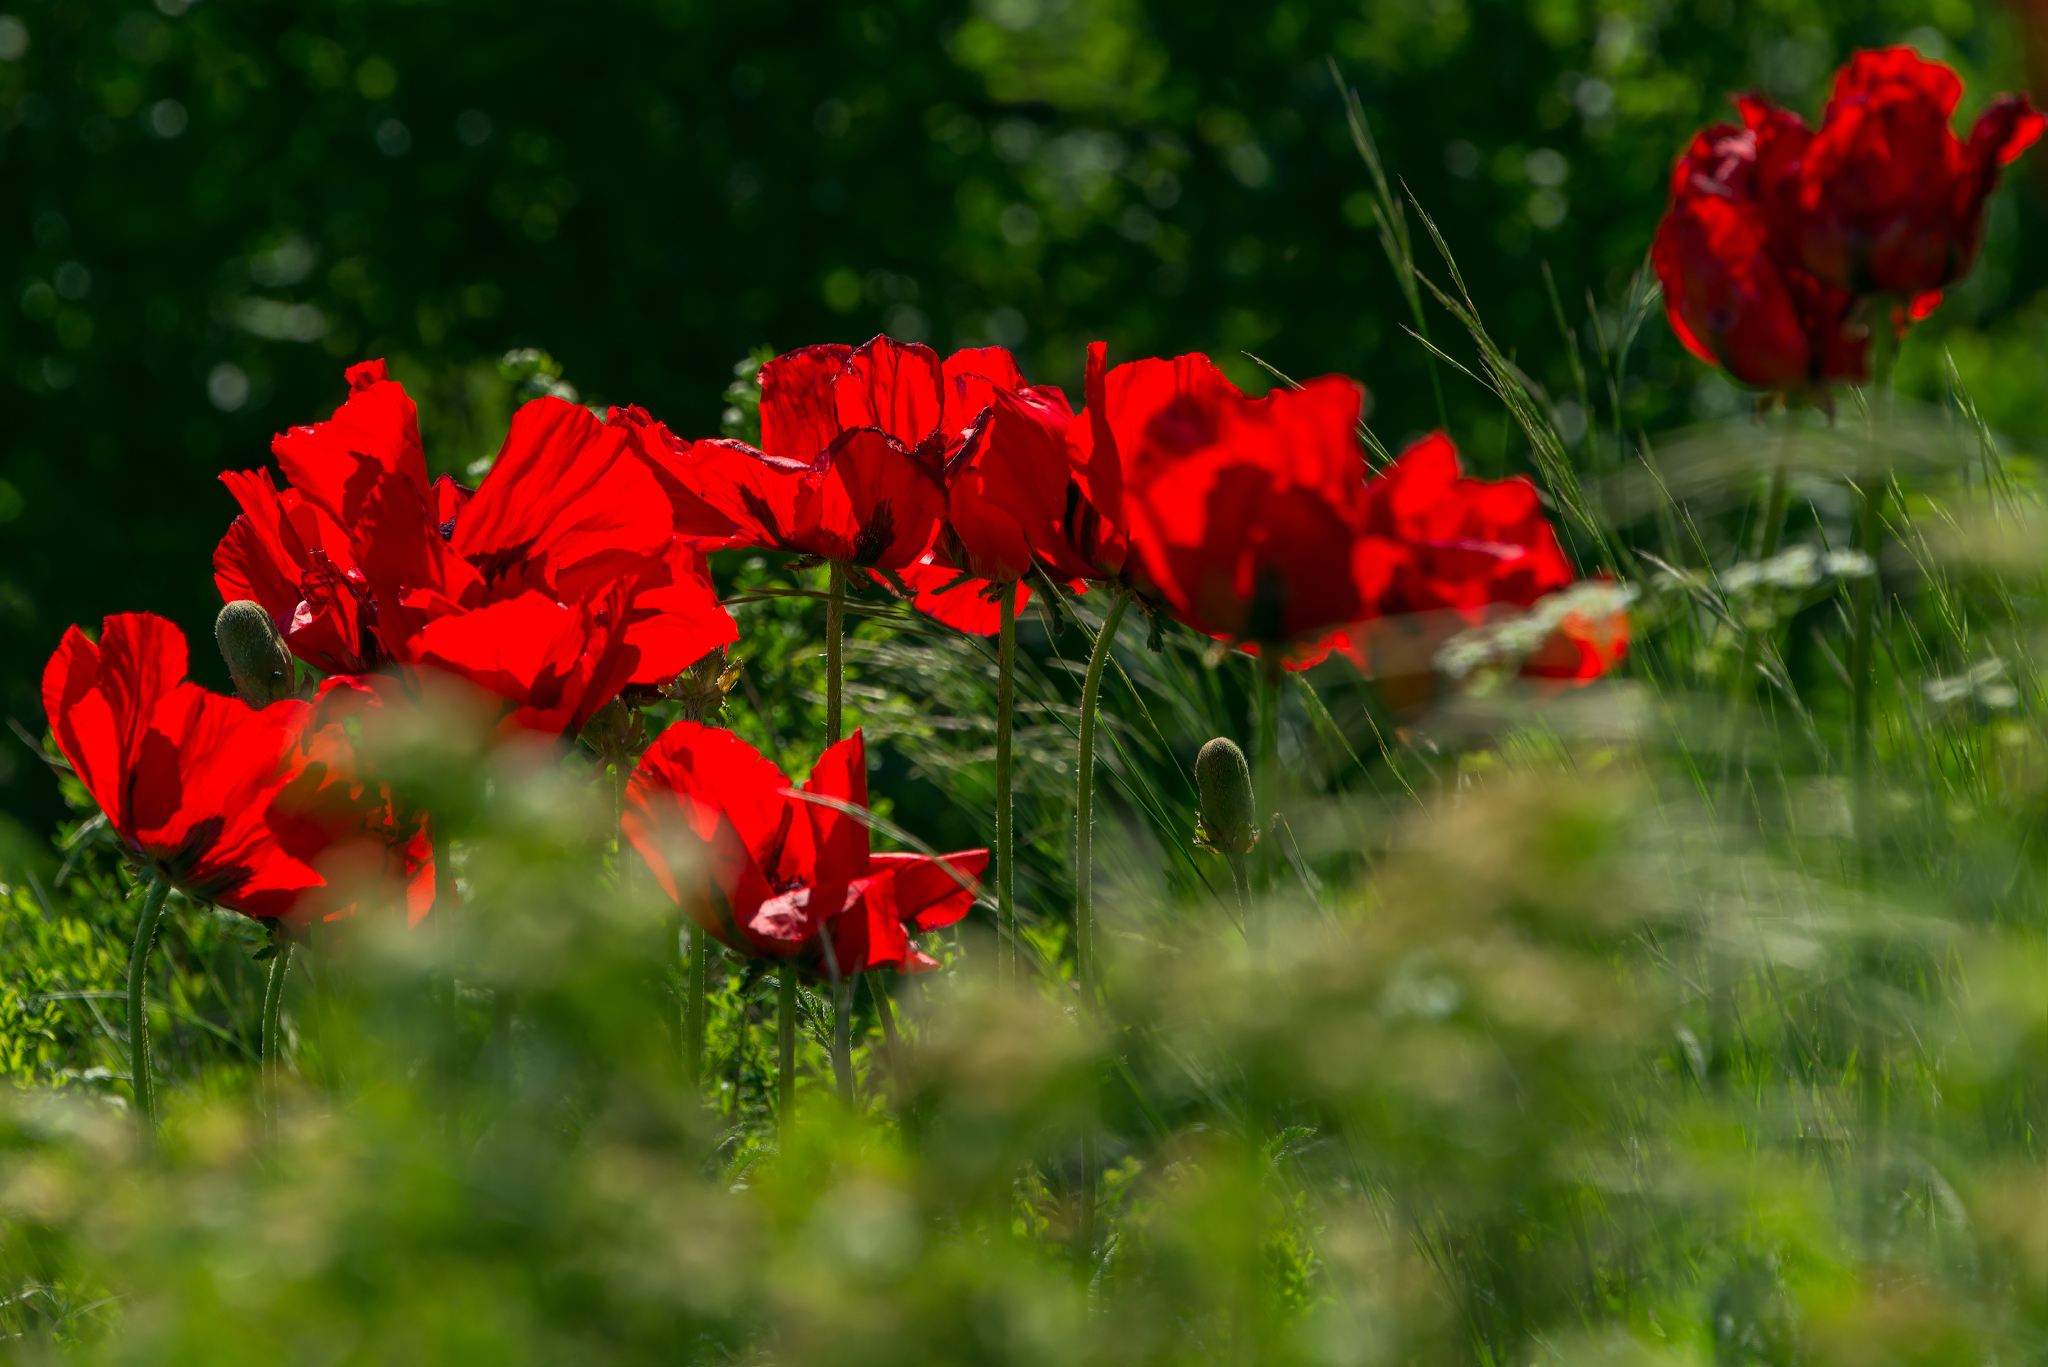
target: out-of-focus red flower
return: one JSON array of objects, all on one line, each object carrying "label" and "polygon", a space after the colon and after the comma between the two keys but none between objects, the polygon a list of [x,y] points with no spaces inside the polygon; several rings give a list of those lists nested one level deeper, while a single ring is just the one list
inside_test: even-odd
[{"label": "out-of-focus red flower", "polygon": [[395,678],[375,675],[360,678],[340,677],[324,680],[295,736],[287,765],[291,776],[271,801],[268,822],[284,850],[318,870],[327,886],[303,898],[298,911],[309,918],[338,919],[366,906],[379,911],[402,908],[409,924],[417,924],[436,904],[436,875],[428,813],[408,807],[369,771],[357,747],[357,734],[366,715],[408,704]]},{"label": "out-of-focus red flower", "polygon": [[[253,598],[271,612],[294,651],[324,670],[359,674],[386,660],[451,668],[513,700],[519,725],[578,724],[617,691],[610,682],[623,664],[627,682],[659,685],[737,634],[710,586],[702,549],[731,534],[731,525],[699,501],[678,509],[670,496],[673,451],[664,429],[628,415],[605,425],[578,406],[547,397],[521,407],[493,469],[474,493],[445,478],[427,483],[412,404],[376,361],[351,369],[352,396],[330,421],[280,435],[274,449],[292,484],[280,492],[258,471],[223,476],[245,507],[216,554],[216,580],[223,593]],[[529,633],[522,642],[492,639],[502,629]],[[486,610],[489,615],[462,626],[444,620]]]},{"label": "out-of-focus red flower", "polygon": [[1773,242],[1770,217],[1757,195],[1758,129],[1717,124],[1699,133],[1674,167],[1670,200],[1653,242],[1652,263],[1662,285],[1670,324],[1688,350],[1748,385],[1795,394],[1833,380],[1860,382],[1869,375],[1869,329],[1849,319],[1855,296],[1808,273]]},{"label": "out-of-focus red flower", "polygon": [[75,627],[68,630],[43,675],[43,703],[60,749],[135,858],[188,894],[264,920],[292,916],[302,896],[322,886],[320,874],[281,845],[266,818],[272,800],[292,777],[287,758],[310,707],[288,699],[258,711],[235,697],[214,694],[186,680],[187,644],[175,625],[148,613],[106,617],[98,644]]},{"label": "out-of-focus red flower", "polygon": [[1985,204],[2001,169],[2036,141],[2048,124],[2023,95],[2001,95],[1992,101],[1963,142],[1949,125],[1963,90],[1955,71],[1903,47],[1856,52],[1839,73],[1818,131],[1757,95],[1740,100],[1745,120],[1759,133],[1758,195],[1770,209],[1773,233],[1789,256],[1824,282],[1859,293],[1914,295],[1941,289],[1966,275],[1982,243]]},{"label": "out-of-focus red flower", "polygon": [[[1371,562],[1381,552],[1363,531],[1366,460],[1356,432],[1363,392],[1352,381],[1332,376],[1252,401],[1237,391],[1202,357],[1118,366],[1101,385],[1103,414],[1089,419],[1096,468],[1091,490],[1121,478],[1131,545],[1141,561],[1144,581],[1181,621],[1206,634],[1283,649],[1371,614],[1373,587],[1385,574]],[[1113,475],[1103,453],[1111,445],[1117,453]]]},{"label": "out-of-focus red flower", "polygon": [[[1577,582],[1575,573],[1545,515],[1535,486],[1521,476],[1491,482],[1464,476],[1454,444],[1440,432],[1417,441],[1367,487],[1366,527],[1382,550],[1371,562],[1385,573],[1372,590],[1376,614],[1330,643],[1381,683],[1386,699],[1397,708],[1420,706],[1436,694],[1440,651],[1455,637],[1474,629],[1526,617],[1523,611],[1550,601]],[[1540,641],[1518,647],[1513,656],[1524,676],[1585,682],[1598,677],[1625,657],[1628,619],[1623,607],[1592,616],[1568,611]]]},{"label": "out-of-focus red flower", "polygon": [[[627,790],[623,829],[662,887],[700,926],[743,954],[822,963],[827,937],[840,974],[887,966],[911,973],[936,966],[908,937],[958,921],[973,905],[973,893],[922,855],[872,855],[867,825],[843,810],[791,794],[791,784],[776,766],[730,732],[684,721],[669,728],[644,755]],[[800,792],[864,809],[867,801],[863,734],[858,730],[823,754]],[[945,855],[943,860],[971,880],[986,866],[986,850]]]},{"label": "out-of-focus red flower", "polygon": [[[911,592],[912,606],[946,626],[966,634],[989,635],[999,632],[1001,609],[997,583],[988,579],[972,577],[940,558],[935,552],[927,552],[921,559],[895,576]],[[1020,615],[1031,600],[1031,590],[1021,579],[1004,582],[1001,590],[1015,594],[1014,611]],[[897,586],[881,573],[870,572],[875,582],[894,593]]]}]

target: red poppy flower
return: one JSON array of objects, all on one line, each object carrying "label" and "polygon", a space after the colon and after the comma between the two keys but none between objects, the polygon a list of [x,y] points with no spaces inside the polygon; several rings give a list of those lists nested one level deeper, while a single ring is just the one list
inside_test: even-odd
[{"label": "red poppy flower", "polygon": [[1021,581],[1041,559],[1063,578],[1074,579],[1090,567],[1067,541],[1064,529],[1069,509],[1083,507],[1067,444],[1075,420],[1064,393],[1051,387],[996,392],[987,413],[956,459],[947,492],[947,512],[938,547],[945,560],[987,580]]},{"label": "red poppy flower", "polygon": [[[627,417],[607,426],[576,405],[545,397],[520,408],[493,469],[474,493],[445,478],[427,484],[412,404],[377,361],[351,368],[352,396],[329,422],[284,433],[273,446],[292,486],[280,492],[259,472],[223,476],[245,507],[216,554],[216,581],[224,594],[256,599],[281,623],[288,645],[320,669],[361,673],[387,658],[422,663],[415,640],[429,621],[538,593],[563,611],[548,615],[530,607],[504,620],[547,621],[548,659],[562,673],[560,624],[604,618],[604,644],[580,643],[574,656],[630,651],[629,681],[652,684],[670,679],[711,649],[736,639],[736,627],[714,598],[701,558],[700,540],[732,529],[699,501],[678,512],[668,495],[661,430]],[[625,620],[597,604],[621,581],[630,587]],[[553,687],[531,679],[519,690],[521,709]],[[495,671],[503,660],[480,662],[472,677]],[[580,717],[607,699],[569,708]]]},{"label": "red poppy flower", "polygon": [[364,503],[385,473],[402,475],[424,490],[429,486],[413,404],[400,385],[389,380],[384,361],[369,361],[347,369],[350,398],[327,422],[292,429],[275,437],[272,450],[288,482],[281,492],[263,471],[227,472],[220,477],[243,508],[214,554],[216,582],[225,602],[251,598],[269,611],[293,652],[316,668],[335,673],[360,673],[374,667],[384,654],[374,632],[375,615],[368,586],[358,567],[356,535]]},{"label": "red poppy flower", "polygon": [[[715,599],[697,542],[676,534],[677,511],[664,486],[661,433],[629,418],[607,426],[576,405],[545,398],[521,407],[494,468],[475,493],[444,479],[427,484],[411,403],[375,362],[350,370],[353,395],[331,421],[282,435],[274,448],[293,484],[281,493],[258,472],[226,476],[246,508],[215,557],[221,591],[254,598],[283,623],[288,644],[321,668],[360,673],[387,659],[447,669],[500,693],[515,705],[510,725],[551,730],[577,727],[627,683],[660,684],[736,636],[736,625]],[[700,503],[684,508],[689,530],[707,537],[731,529]]]},{"label": "red poppy flower", "polygon": [[1258,401],[1245,398],[1200,356],[1139,363],[1111,371],[1102,387],[1104,413],[1091,421],[1095,457],[1113,442],[1131,538],[1150,586],[1180,620],[1205,634],[1286,646],[1369,615],[1376,549],[1362,534],[1361,516],[1367,467],[1356,429],[1363,397],[1357,385],[1340,377],[1325,377],[1296,390],[1276,390]]},{"label": "red poppy flower", "polygon": [[1736,380],[1763,388],[1794,394],[1831,380],[1861,382],[1869,372],[1868,328],[1849,322],[1854,296],[1809,274],[1774,246],[1769,217],[1757,196],[1758,130],[1719,124],[1700,132],[1674,168],[1670,204],[1653,240],[1652,263],[1662,285],[1670,324],[1684,345],[1704,361],[1725,367]]},{"label": "red poppy flower", "polygon": [[945,506],[944,490],[935,476],[884,433],[868,427],[849,431],[813,460],[799,463],[733,441],[712,439],[693,444],[695,487],[707,503],[731,519],[745,543],[783,549],[862,567],[900,570],[917,560],[930,545]]},{"label": "red poppy flower", "polygon": [[674,532],[704,553],[741,542],[732,520],[707,503],[697,491],[694,448],[639,406],[611,407],[606,424],[623,432],[627,450],[643,462],[661,485],[671,504]]},{"label": "red poppy flower", "polygon": [[[669,728],[644,755],[627,790],[623,829],[662,887],[699,924],[739,953],[823,962],[826,935],[841,974],[888,966],[908,973],[936,966],[910,942],[909,935],[959,921],[972,906],[974,895],[924,855],[871,855],[867,825],[836,807],[794,796],[781,770],[730,732],[684,721]],[[823,754],[801,793],[866,808],[866,761],[859,730]],[[985,849],[946,855],[944,861],[971,879],[987,865]]]},{"label": "red poppy flower", "polygon": [[1031,396],[1048,402],[1058,391],[1032,389],[1002,348],[963,349],[942,361],[928,348],[879,336],[863,346],[815,345],[778,357],[760,371],[763,451],[730,440],[696,442],[677,474],[755,544],[783,548],[863,567],[902,571],[928,550],[945,510],[945,490],[965,451],[1000,395]]},{"label": "red poppy flower", "polygon": [[1739,102],[1760,137],[1760,197],[1770,206],[1774,233],[1790,256],[1823,281],[1855,292],[1913,295],[1941,289],[1966,275],[1982,243],[1985,203],[2002,169],[2038,139],[2048,124],[2023,95],[1999,95],[1973,126],[1967,143],[1956,137],[1949,123],[1963,91],[1955,71],[1903,47],[1856,52],[1839,73],[1818,131],[1757,95]]},{"label": "red poppy flower", "polygon": [[931,348],[879,336],[860,346],[824,345],[804,348],[771,360],[760,370],[762,445],[772,456],[809,465],[849,432],[865,428],[884,433],[896,449],[911,456],[937,480],[943,479],[948,459],[958,453],[999,392],[1033,392],[1006,349],[994,347],[961,350],[941,361]]},{"label": "red poppy flower", "polygon": [[376,909],[403,909],[409,924],[417,924],[436,904],[436,880],[430,819],[424,811],[411,809],[367,771],[356,742],[364,718],[392,706],[408,706],[392,677],[378,675],[361,678],[337,677],[323,682],[296,736],[287,762],[291,777],[270,803],[269,823],[281,847],[323,874],[328,888],[308,895],[300,904],[299,913],[331,920],[351,914],[364,904]]},{"label": "red poppy flower", "polygon": [[235,697],[214,694],[186,680],[187,644],[175,625],[147,613],[106,617],[98,644],[75,627],[68,630],[43,675],[43,702],[59,747],[134,857],[187,893],[263,920],[290,916],[303,895],[323,885],[319,873],[281,845],[265,817],[272,800],[293,776],[286,759],[309,709],[307,703],[287,699],[259,711]]}]

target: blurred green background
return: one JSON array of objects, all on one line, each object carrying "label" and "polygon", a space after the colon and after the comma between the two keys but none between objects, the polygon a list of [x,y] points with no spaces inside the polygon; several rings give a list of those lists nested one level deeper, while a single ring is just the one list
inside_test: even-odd
[{"label": "blurred green background", "polygon": [[[1582,346],[1616,319],[1660,209],[1668,160],[1730,90],[1758,84],[1813,114],[1830,71],[1851,46],[1907,41],[1956,63],[1971,82],[1966,114],[1995,90],[2025,85],[2019,25],[2002,6],[1957,0],[1584,3],[1580,0],[1373,0],[1236,6],[1213,0],[911,0],[886,6],[655,2],[552,7],[441,3],[8,0],[0,45],[0,422],[0,684],[6,714],[40,730],[35,680],[64,626],[118,610],[157,610],[203,641],[215,604],[207,557],[234,510],[215,473],[261,463],[272,431],[326,416],[350,360],[385,355],[422,401],[431,464],[452,471],[493,450],[518,394],[496,362],[511,347],[545,347],[587,402],[642,402],[688,435],[716,433],[734,361],[750,350],[889,333],[944,348],[995,341],[1017,349],[1034,378],[1077,387],[1084,343],[1107,337],[1114,358],[1202,349],[1256,387],[1249,349],[1291,374],[1343,371],[1366,381],[1389,443],[1438,422],[1425,367],[1374,234],[1369,198],[1325,58],[1360,88],[1388,164],[1440,224],[1495,332],[1561,395],[1567,372],[1541,270],[1547,261]],[[1903,381],[1929,390],[1946,340],[1994,427],[2023,438],[2048,428],[2038,404],[2048,265],[2013,248],[2043,204],[2029,184],[2000,195],[1985,264],[1906,352]],[[1690,360],[1654,319],[1639,344],[1624,407],[1648,431],[1739,409],[1743,398]],[[1451,425],[1475,465],[1490,472],[1521,466],[1524,445],[1474,383],[1446,378]],[[51,778],[11,741],[0,753],[0,807],[44,827],[61,811]],[[194,652],[200,678],[226,686],[211,652]]]}]

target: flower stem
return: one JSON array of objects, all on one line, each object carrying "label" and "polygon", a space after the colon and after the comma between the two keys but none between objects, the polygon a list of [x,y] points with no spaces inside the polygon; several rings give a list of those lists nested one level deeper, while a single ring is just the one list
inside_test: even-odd
[{"label": "flower stem", "polygon": [[893,1086],[897,1079],[898,1053],[898,1035],[888,989],[879,985],[880,979],[867,981],[871,997],[874,1002],[883,1037],[885,1061]]},{"label": "flower stem", "polygon": [[[1093,645],[1086,672],[1081,703],[1077,765],[1076,887],[1075,913],[1076,967],[1084,1012],[1094,1009],[1097,992],[1092,897],[1092,849],[1094,736],[1101,677],[1116,631],[1132,597],[1128,590],[1118,589]],[[1095,1236],[1099,1142],[1093,1117],[1084,1120],[1081,1138],[1082,1170],[1074,1254],[1076,1274],[1086,1281],[1092,1267]]]},{"label": "flower stem", "polygon": [[1095,946],[1092,906],[1092,838],[1095,725],[1101,678],[1115,633],[1132,598],[1128,590],[1118,589],[1092,648],[1085,675],[1080,711],[1077,763],[1077,816],[1075,869],[1075,933],[1076,969],[1084,1006],[1093,1008],[1096,990],[1094,954]]},{"label": "flower stem", "polygon": [[995,766],[996,803],[995,848],[998,925],[997,960],[998,981],[1008,986],[1016,980],[1017,953],[1014,899],[1012,761],[1016,608],[1019,586],[1013,583],[1004,588],[1000,604]]},{"label": "flower stem", "polygon": [[836,744],[843,736],[843,633],[846,580],[846,566],[838,561],[831,561],[829,571],[826,638],[827,695],[826,746]]},{"label": "flower stem", "polygon": [[832,1029],[830,1053],[836,1092],[842,1103],[851,1106],[853,1102],[854,1083],[850,1041],[850,1019],[858,973],[849,978],[841,975],[829,925],[818,937],[830,982],[832,1005]]},{"label": "flower stem", "polygon": [[699,1087],[703,1074],[708,1003],[709,934],[703,927],[692,924],[689,928],[690,941],[689,962],[684,1028],[685,1078],[691,1087]]},{"label": "flower stem", "polygon": [[1241,923],[1248,937],[1252,933],[1251,918],[1250,888],[1245,855],[1234,851],[1225,851],[1225,859],[1231,871],[1238,902]]},{"label": "flower stem", "polygon": [[281,1031],[281,1006],[283,989],[294,951],[292,942],[285,939],[273,940],[274,953],[270,962],[263,1007],[261,1046],[261,1059],[263,1079],[274,1119],[277,1102],[277,1093],[282,1077],[283,1037]]},{"label": "flower stem", "polygon": [[131,953],[128,981],[128,1017],[132,1095],[146,1146],[155,1144],[158,1116],[150,1050],[145,997],[148,958],[152,950],[169,888],[167,876],[157,874],[145,896]]},{"label": "flower stem", "polygon": [[[1270,822],[1278,804],[1281,778],[1278,756],[1277,721],[1283,668],[1278,647],[1268,647],[1258,660],[1258,756],[1255,771],[1257,801],[1253,813],[1255,827],[1262,829]],[[1247,905],[1245,912],[1245,938],[1255,958],[1265,952],[1267,936],[1265,911]],[[1270,887],[1272,880],[1269,876],[1277,867],[1274,854],[1269,853],[1261,859],[1262,881]]]},{"label": "flower stem", "polygon": [[832,1045],[832,1059],[837,1093],[842,1103],[850,1107],[854,1104],[855,1080],[851,1056],[850,1025],[860,973],[834,982],[834,1015]]},{"label": "flower stem", "polygon": [[797,975],[794,962],[784,961],[778,971],[778,1128],[781,1149],[787,1153],[793,1136],[796,1107],[795,1085],[796,1051]]}]

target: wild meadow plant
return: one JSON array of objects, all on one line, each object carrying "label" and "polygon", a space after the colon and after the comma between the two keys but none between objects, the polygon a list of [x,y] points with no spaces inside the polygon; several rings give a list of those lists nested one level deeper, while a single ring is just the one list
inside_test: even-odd
[{"label": "wild meadow plant", "polygon": [[1755,415],[1657,440],[1624,430],[1616,398],[1654,287],[1562,334],[1591,423],[1567,441],[1552,400],[1492,338],[1425,212],[1396,198],[1358,118],[1387,253],[1416,309],[1439,302],[1477,348],[1424,343],[1497,394],[1528,440],[1537,479],[1473,480],[1443,432],[1391,451],[1371,431],[1360,387],[1332,377],[1245,397],[1201,356],[1111,364],[1092,348],[1080,412],[997,349],[813,346],[750,368],[760,441],[679,438],[646,412],[535,398],[475,490],[427,475],[412,399],[370,361],[332,418],[276,438],[278,471],[223,475],[243,509],[214,555],[233,698],[194,685],[177,628],[141,613],[68,634],[45,675],[49,761],[83,816],[5,887],[0,1059],[18,1084],[0,1103],[0,1354],[22,1362],[1464,1362],[1965,1363],[2038,1357],[2048,1339],[2048,967],[2037,834],[2048,777],[2033,653],[2042,621],[2041,498],[1961,391],[1926,413],[1889,395],[1889,357],[1972,260],[1997,171],[2043,131],[2025,99],[2001,99],[1959,140],[1954,76],[1900,48],[1853,58],[1818,129],[1754,99],[1681,155],[1650,266],[1686,345],[1759,391]]}]

